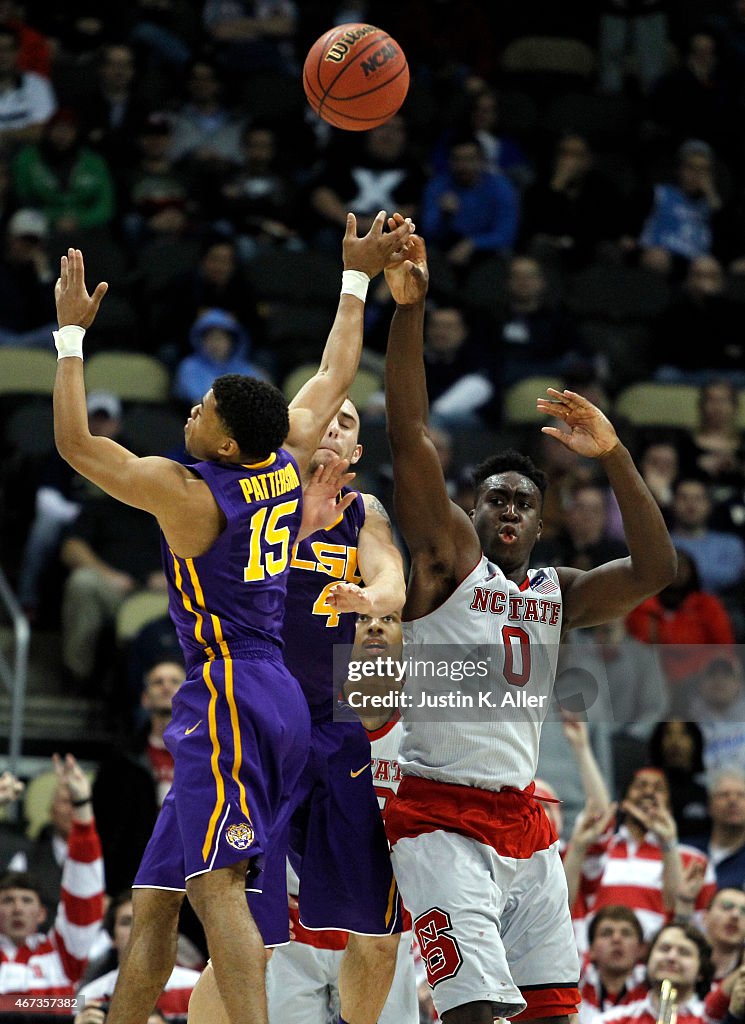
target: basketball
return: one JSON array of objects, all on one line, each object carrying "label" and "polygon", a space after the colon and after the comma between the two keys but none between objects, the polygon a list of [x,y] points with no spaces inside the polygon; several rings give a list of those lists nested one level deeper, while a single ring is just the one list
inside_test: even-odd
[{"label": "basketball", "polygon": [[383,30],[364,23],[351,23],[334,27],[317,39],[306,56],[303,72],[303,86],[309,104],[320,117],[335,127],[351,131],[365,131],[383,124],[397,112],[406,97],[409,84],[409,71],[405,55],[398,44]]}]

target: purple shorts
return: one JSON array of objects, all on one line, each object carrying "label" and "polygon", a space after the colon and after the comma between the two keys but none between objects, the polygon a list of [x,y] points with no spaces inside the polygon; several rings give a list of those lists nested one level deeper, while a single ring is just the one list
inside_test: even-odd
[{"label": "purple shorts", "polygon": [[[308,706],[297,682],[285,667],[279,649],[259,642],[244,645],[239,652],[233,647],[233,659],[211,661],[193,668],[173,701],[173,716],[163,738],[174,757],[174,779],[135,879],[134,886],[183,890],[188,878],[244,860],[251,860],[251,877],[259,877],[276,841],[283,842],[293,804],[291,800],[307,757],[310,729]],[[286,924],[286,889],[282,878]],[[284,845],[277,856],[285,857]]]},{"label": "purple shorts", "polygon": [[[299,906],[301,923],[309,929],[336,929],[374,935],[401,932],[401,905],[391,866],[388,846],[370,771],[370,743],[360,723],[326,721],[312,725],[310,754],[293,799],[295,808],[286,831],[290,862],[300,878]],[[249,906],[268,947],[288,941],[287,900],[284,896],[284,921],[281,928],[275,925],[283,920],[276,894],[285,890],[286,865],[280,841],[265,862],[266,883],[261,893],[249,892]]]}]

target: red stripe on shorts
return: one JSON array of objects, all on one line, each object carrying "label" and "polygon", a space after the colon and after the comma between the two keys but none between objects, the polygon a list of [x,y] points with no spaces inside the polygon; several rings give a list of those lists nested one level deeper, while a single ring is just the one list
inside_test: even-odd
[{"label": "red stripe on shorts", "polygon": [[505,788],[497,792],[429,780],[413,776],[405,776],[387,809],[385,827],[391,846],[403,838],[411,838],[438,830],[460,834],[489,846],[502,856],[525,860],[535,852],[547,848],[558,839],[540,803],[533,798],[534,782],[524,790]]},{"label": "red stripe on shorts", "polygon": [[560,987],[530,988],[521,989],[521,993],[527,1004],[526,1009],[509,1020],[514,1021],[539,1017],[555,1017],[577,1013],[580,1000],[579,989],[575,986]]}]

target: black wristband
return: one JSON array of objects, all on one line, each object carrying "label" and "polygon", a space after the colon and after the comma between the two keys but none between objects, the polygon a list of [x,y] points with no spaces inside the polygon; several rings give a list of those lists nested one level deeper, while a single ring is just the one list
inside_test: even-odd
[{"label": "black wristband", "polygon": [[82,807],[91,802],[91,797],[83,798],[78,800],[74,800],[71,802],[73,808],[78,808]]}]

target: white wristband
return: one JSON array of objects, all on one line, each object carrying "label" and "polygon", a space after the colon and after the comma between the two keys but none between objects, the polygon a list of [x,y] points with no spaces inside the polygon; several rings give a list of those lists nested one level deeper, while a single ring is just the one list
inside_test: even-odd
[{"label": "white wristband", "polygon": [[58,353],[58,360],[63,358],[75,356],[83,359],[83,349],[82,344],[85,333],[85,329],[77,325],[67,325],[52,333]]},{"label": "white wristband", "polygon": [[350,294],[365,302],[370,280],[369,276],[365,272],[354,270],[344,270],[342,276],[342,283],[341,294]]}]

